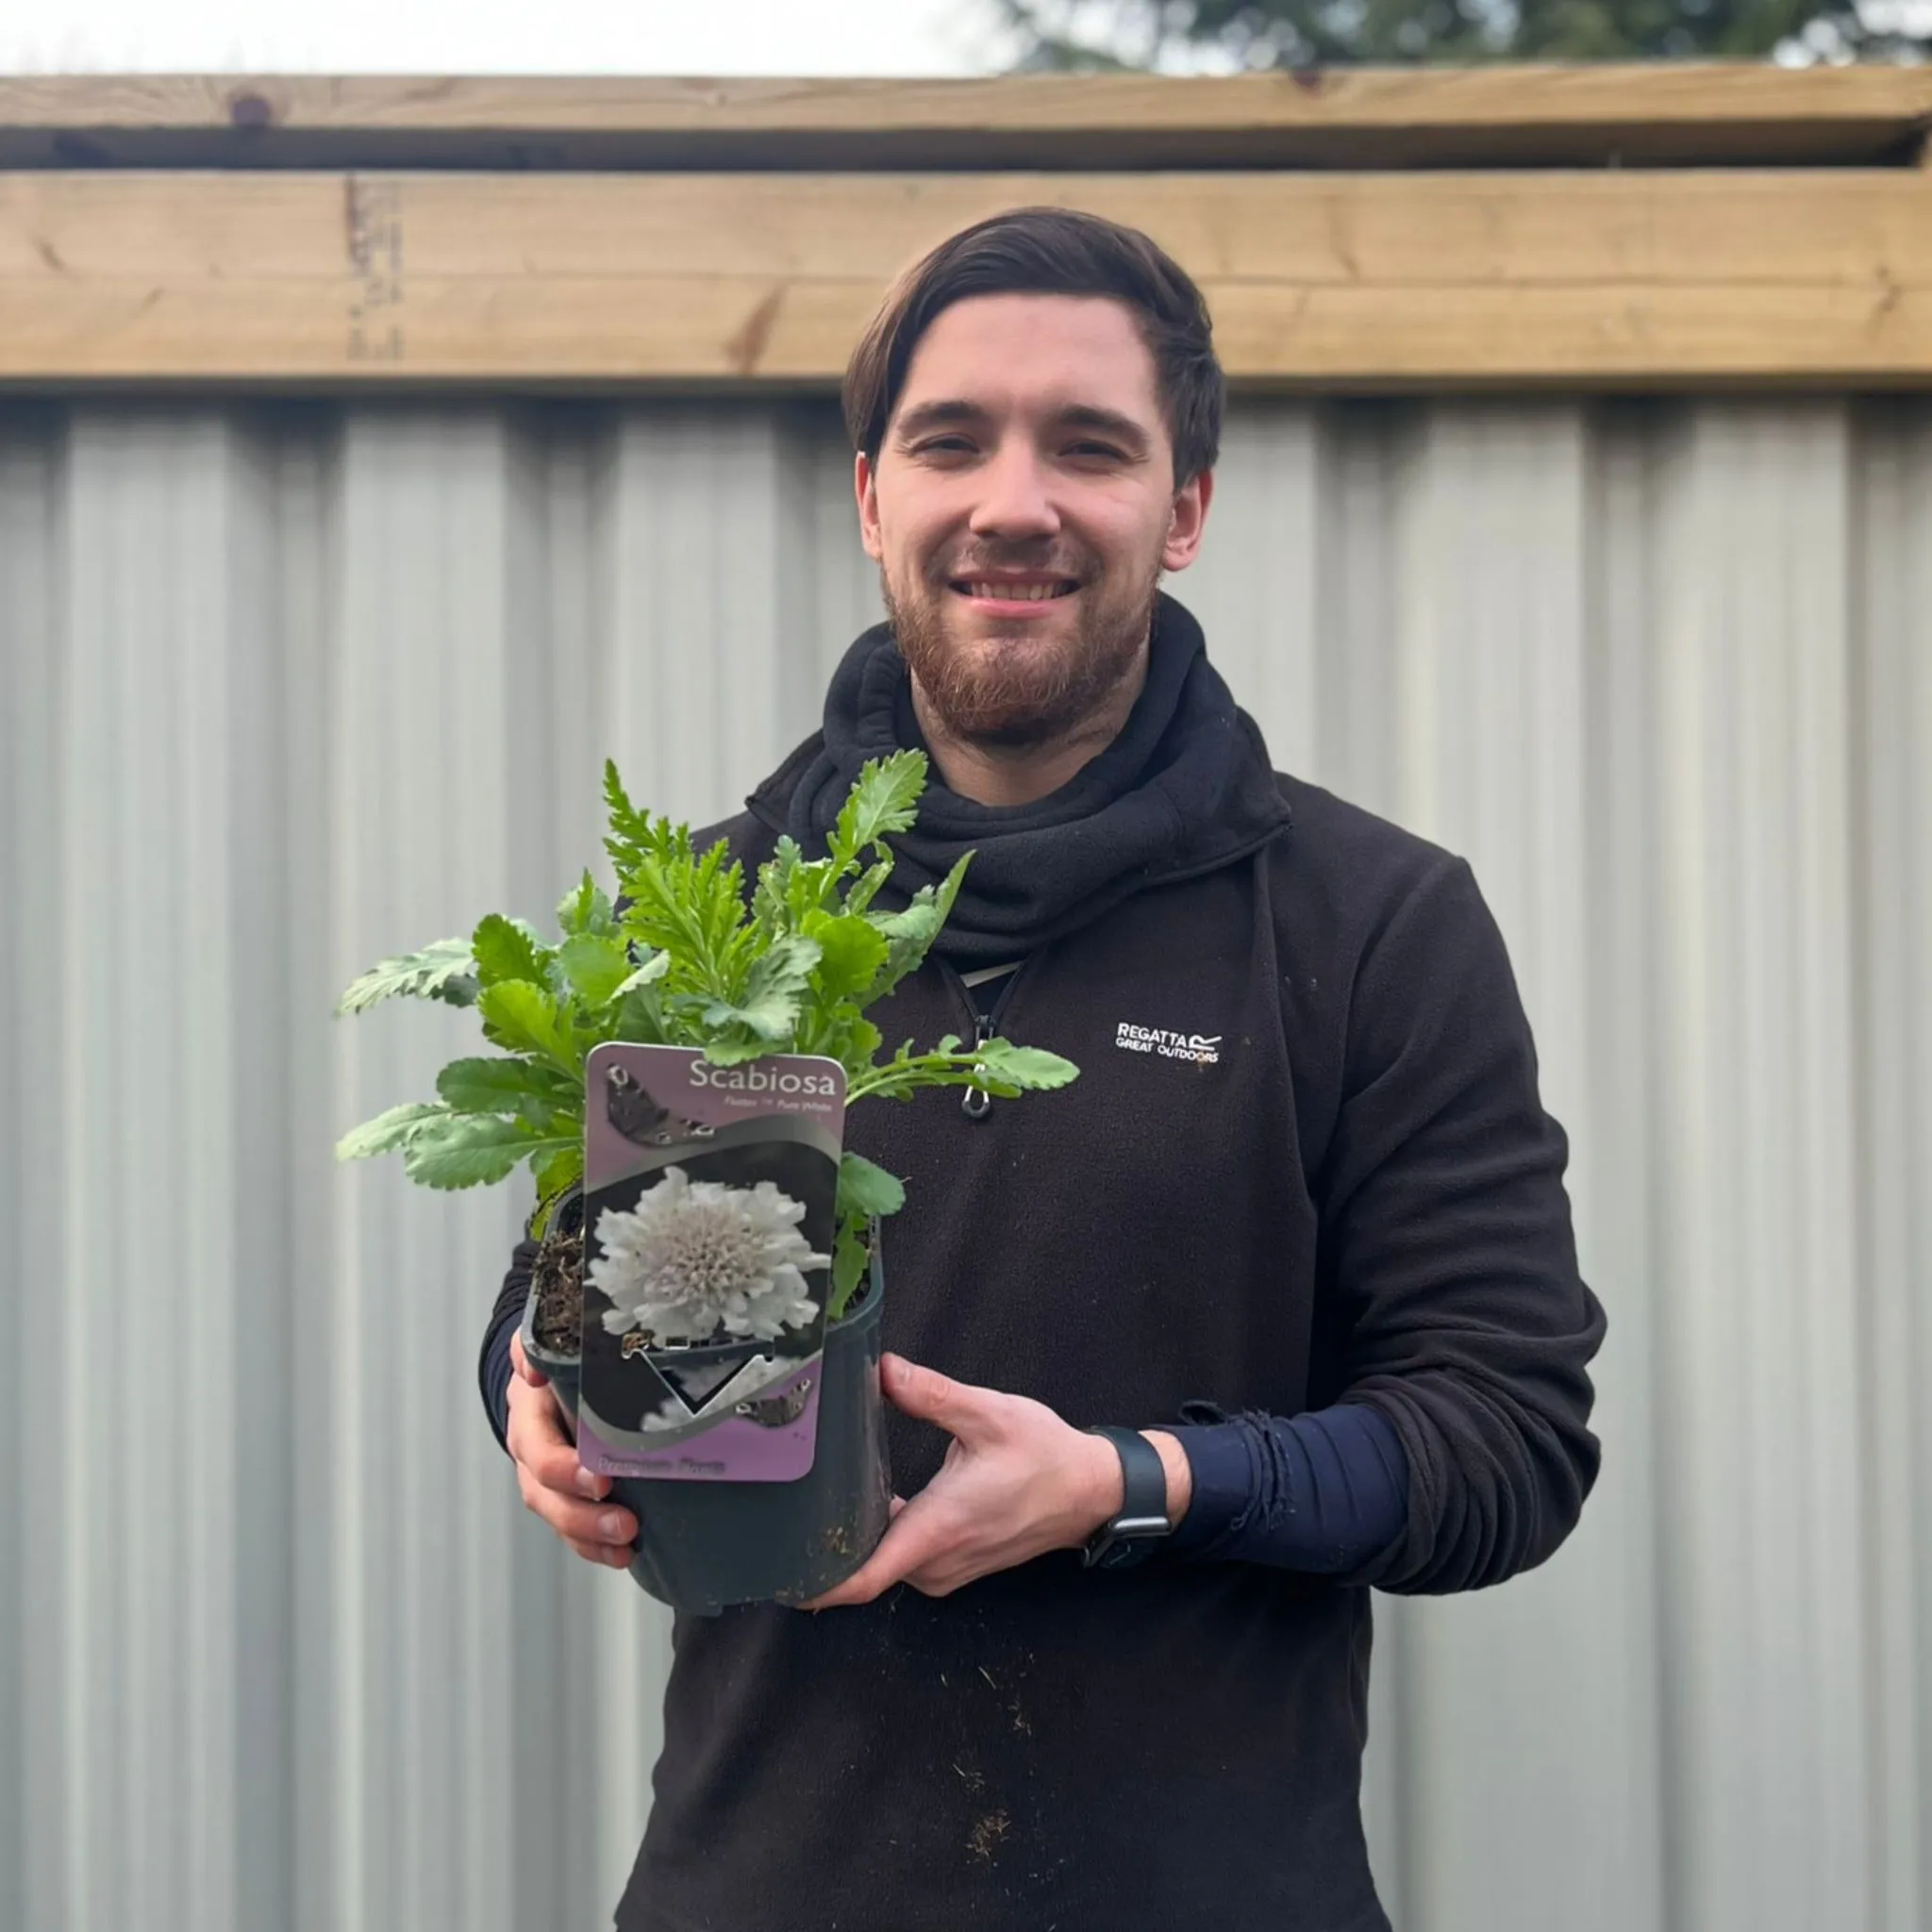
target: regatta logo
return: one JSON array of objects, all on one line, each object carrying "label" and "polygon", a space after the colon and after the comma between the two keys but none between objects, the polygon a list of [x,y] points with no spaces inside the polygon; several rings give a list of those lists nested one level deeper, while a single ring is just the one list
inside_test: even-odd
[{"label": "regatta logo", "polygon": [[1205,1064],[1218,1064],[1222,1036],[1204,1036],[1146,1027],[1122,1022],[1117,1026],[1116,1046],[1124,1050]]}]

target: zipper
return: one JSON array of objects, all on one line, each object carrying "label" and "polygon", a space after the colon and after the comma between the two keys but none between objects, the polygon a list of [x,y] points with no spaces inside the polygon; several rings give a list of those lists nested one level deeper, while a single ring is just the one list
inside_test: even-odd
[{"label": "zipper", "polygon": [[[968,1087],[962,1098],[962,1111],[969,1119],[976,1121],[985,1119],[991,1109],[991,1094],[976,1085]],[[976,1048],[983,1048],[994,1036],[991,1014],[974,1014],[974,1043]]]},{"label": "zipper", "polygon": [[[990,1011],[982,1013],[959,974],[949,962],[940,962],[962,1004],[968,1008],[974,1030],[974,1042],[976,1048],[985,1046],[996,1035],[999,1018],[1030,961],[1023,960],[1013,973],[1008,975]],[[992,1096],[977,1085],[966,1088],[960,1108],[968,1119],[977,1122],[986,1119],[991,1111]]]}]

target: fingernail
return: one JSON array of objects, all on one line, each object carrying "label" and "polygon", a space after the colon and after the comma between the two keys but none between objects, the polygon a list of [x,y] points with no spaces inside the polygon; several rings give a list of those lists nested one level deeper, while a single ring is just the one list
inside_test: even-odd
[{"label": "fingernail", "polygon": [[600,1499],[603,1492],[603,1478],[591,1471],[580,1468],[576,1477],[577,1486],[581,1493],[593,1500]]},{"label": "fingernail", "polygon": [[624,1517],[620,1511],[607,1511],[599,1519],[600,1533],[608,1541],[620,1542],[627,1541]]}]

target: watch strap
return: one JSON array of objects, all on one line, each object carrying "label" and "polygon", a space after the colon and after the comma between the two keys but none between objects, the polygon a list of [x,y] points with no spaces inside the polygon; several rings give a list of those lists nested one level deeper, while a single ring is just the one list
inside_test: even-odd
[{"label": "watch strap", "polygon": [[1122,1508],[1089,1540],[1082,1554],[1088,1567],[1118,1568],[1138,1560],[1173,1528],[1167,1514],[1167,1473],[1159,1452],[1138,1431],[1123,1427],[1101,1425],[1086,1431],[1110,1441],[1120,1457],[1124,1483]]}]

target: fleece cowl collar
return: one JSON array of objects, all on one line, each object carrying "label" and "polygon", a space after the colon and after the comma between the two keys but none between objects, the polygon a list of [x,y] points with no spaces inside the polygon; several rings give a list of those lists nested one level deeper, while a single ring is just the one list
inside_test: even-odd
[{"label": "fleece cowl collar", "polygon": [[[1136,892],[1219,869],[1270,842],[1291,823],[1260,734],[1208,660],[1200,626],[1183,606],[1164,594],[1158,596],[1145,687],[1121,734],[1058,791],[1024,807],[991,808],[955,794],[933,775],[912,831],[894,838],[896,897],[942,879],[964,852],[976,853],[936,951],[960,971],[1008,962],[1092,922]],[[887,625],[865,631],[849,649],[827,688],[824,726],[746,801],[756,816],[810,851],[821,851],[851,785],[864,762],[901,748],[924,748],[914,718],[908,671]]]}]

